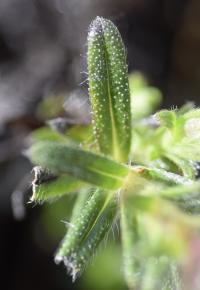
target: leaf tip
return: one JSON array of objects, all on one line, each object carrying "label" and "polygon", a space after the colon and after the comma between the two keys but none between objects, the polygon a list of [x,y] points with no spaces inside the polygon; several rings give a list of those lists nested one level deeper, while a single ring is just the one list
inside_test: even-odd
[{"label": "leaf tip", "polygon": [[76,280],[80,275],[81,271],[76,267],[76,263],[73,263],[73,258],[71,261],[71,259],[67,257],[63,257],[58,254],[57,254],[54,259],[54,261],[57,265],[61,263],[62,261],[67,270],[67,273],[71,275],[72,279],[72,282],[75,282]]}]

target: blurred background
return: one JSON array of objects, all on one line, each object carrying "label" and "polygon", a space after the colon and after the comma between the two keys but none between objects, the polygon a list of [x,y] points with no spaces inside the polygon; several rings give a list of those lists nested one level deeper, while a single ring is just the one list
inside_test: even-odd
[{"label": "blurred background", "polygon": [[[126,46],[130,71],[140,71],[146,76],[150,84],[160,88],[164,96],[163,107],[179,106],[187,101],[194,101],[199,105],[200,97],[200,0],[194,0],[43,0],[0,0],[0,7],[0,247],[2,254],[0,261],[1,271],[1,282],[5,289],[13,290],[34,289],[60,290],[65,289],[116,289],[126,289],[121,278],[121,258],[118,249],[118,243],[107,242],[108,248],[102,246],[102,250],[85,274],[77,283],[72,284],[70,278],[66,275],[64,267],[55,265],[53,261],[53,255],[59,242],[66,230],[65,224],[60,221],[68,218],[70,214],[70,205],[73,201],[73,197],[42,206],[27,204],[25,208],[21,205],[28,202],[28,197],[21,193],[25,191],[31,194],[31,183],[30,174],[32,166],[26,158],[21,155],[25,145],[25,140],[31,131],[43,125],[47,119],[59,115],[63,103],[65,108],[65,112],[70,120],[88,122],[86,58],[88,25],[98,15],[111,19],[118,27],[123,37]],[[80,98],[81,102],[73,102],[74,94]]]}]

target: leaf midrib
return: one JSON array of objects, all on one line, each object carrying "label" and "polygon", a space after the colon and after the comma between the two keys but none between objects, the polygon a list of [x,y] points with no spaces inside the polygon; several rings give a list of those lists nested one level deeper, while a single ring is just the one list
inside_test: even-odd
[{"label": "leaf midrib", "polygon": [[107,82],[107,88],[109,104],[110,117],[111,121],[112,137],[112,157],[117,161],[121,161],[120,158],[120,153],[118,149],[119,144],[118,146],[117,138],[118,136],[116,128],[116,122],[114,116],[113,109],[112,111],[113,105],[113,104],[110,86],[111,81],[110,78],[109,62],[109,58],[107,50],[106,42],[104,34],[105,32],[103,26],[102,20],[100,20],[101,22],[102,29],[103,33],[102,34],[104,45],[105,62],[106,70],[107,78],[106,76]]}]

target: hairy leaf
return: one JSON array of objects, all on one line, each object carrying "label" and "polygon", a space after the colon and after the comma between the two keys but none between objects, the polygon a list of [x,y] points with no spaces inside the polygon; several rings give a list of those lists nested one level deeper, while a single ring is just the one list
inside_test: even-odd
[{"label": "hairy leaf", "polygon": [[139,278],[138,275],[138,271],[140,271],[140,266],[136,256],[136,245],[138,241],[138,228],[136,214],[131,205],[131,204],[130,200],[125,197],[124,199],[122,196],[120,212],[121,212],[121,233],[122,239],[123,261],[123,269],[126,282],[130,289],[134,289],[134,288],[138,287]]},{"label": "hairy leaf", "polygon": [[144,290],[148,289],[153,290],[167,289],[165,285],[178,285],[177,281],[175,281],[171,271],[171,267],[174,263],[174,261],[178,262],[182,260],[184,251],[187,249],[187,235],[184,230],[189,228],[178,212],[165,201],[157,200],[150,197],[138,196],[133,196],[126,197],[128,196],[123,197],[121,211],[121,220],[124,268],[124,272],[127,283],[130,289],[140,289]]},{"label": "hairy leaf", "polygon": [[89,82],[89,91],[93,114],[93,120],[94,134],[101,152],[111,156],[118,161],[127,161],[130,149],[131,131],[130,97],[127,70],[125,49],[119,32],[115,26],[111,21],[98,17],[92,22],[92,23],[89,29],[88,42],[88,60]]},{"label": "hairy leaf", "polygon": [[158,120],[162,126],[163,126],[170,129],[174,127],[177,119],[176,114],[176,112],[174,111],[164,110],[159,111],[156,115],[155,115]]},{"label": "hairy leaf", "polygon": [[109,229],[113,221],[116,211],[116,200],[113,199],[113,194],[97,189],[89,198],[81,210],[79,214],[76,214],[72,221],[72,225],[62,242],[60,247],[57,252],[55,259],[57,263],[63,261],[74,280],[78,274],[80,274],[88,263],[95,251],[97,247],[104,237],[106,233]]},{"label": "hairy leaf", "polygon": [[174,262],[172,259],[165,256],[162,256],[158,258],[152,257],[147,258],[142,268],[141,282],[140,286],[141,285],[140,289],[143,290],[161,290],[159,289],[165,290],[169,290],[173,289],[180,290],[184,289],[182,287],[180,270],[178,267],[178,263]]},{"label": "hairy leaf", "polygon": [[197,173],[196,166],[195,168],[195,163],[191,161],[184,158],[181,158],[173,154],[170,154],[170,152],[166,154],[165,153],[165,158],[166,157],[172,162],[176,165],[179,170],[183,175],[183,176],[187,178],[194,179]]},{"label": "hairy leaf", "polygon": [[43,127],[36,130],[31,133],[31,138],[34,143],[38,142],[39,141],[47,141],[45,140],[51,141],[62,142],[68,144],[70,144],[70,140],[68,139],[63,135],[58,132],[55,131],[48,127]]},{"label": "hairy leaf", "polygon": [[122,184],[124,179],[127,175],[129,171],[128,167],[120,164],[106,157],[82,150],[78,148],[74,148],[60,143],[54,142],[47,142],[39,142],[31,147],[27,153],[32,161],[34,163],[48,169],[54,173],[59,174],[69,174],[74,177],[106,189],[115,189],[120,188]]},{"label": "hairy leaf", "polygon": [[185,212],[191,214],[200,214],[200,183],[199,181],[195,181],[190,186],[186,185],[181,185],[174,187],[165,189],[160,192],[160,195],[168,199],[173,202],[177,205]]},{"label": "hairy leaf", "polygon": [[68,193],[74,192],[87,185],[82,182],[66,174],[59,176],[57,176],[53,174],[47,170],[42,169],[40,166],[35,166],[37,167],[34,167],[35,178],[32,183],[33,189],[33,196],[31,197],[31,201],[41,202],[50,199],[57,197],[60,197]]},{"label": "hairy leaf", "polygon": [[80,211],[79,214],[74,214],[76,215],[72,217],[71,223],[72,225],[70,229],[67,233],[62,242],[60,248],[57,253],[55,259],[58,261],[72,253],[79,247],[82,241],[87,235],[89,231],[90,231],[96,220],[96,219],[104,206],[106,201],[108,198],[107,193],[106,193],[101,190],[97,190],[92,194],[91,192],[90,194],[82,209],[80,207]]},{"label": "hairy leaf", "polygon": [[200,183],[197,181],[195,181],[190,184],[181,184],[169,187],[166,187],[162,188],[153,194],[152,192],[151,195],[154,196],[160,196],[166,198],[177,200],[187,197],[192,199],[193,193],[196,197],[197,192],[199,192],[200,190]]},{"label": "hairy leaf", "polygon": [[99,245],[103,240],[110,229],[114,221],[116,213],[116,202],[115,200],[111,200],[107,206],[103,211],[99,217],[98,217],[96,222],[84,242],[80,247],[77,252],[72,258],[67,266],[69,266],[69,270],[71,270],[71,272],[73,280],[82,273],[84,269],[88,264],[93,257],[96,252],[97,248]]},{"label": "hairy leaf", "polygon": [[191,180],[180,175],[157,168],[150,168],[139,166],[134,169],[143,177],[149,179],[147,180],[152,180],[162,182],[171,185],[181,184],[184,185],[188,185],[192,184],[192,180]]}]

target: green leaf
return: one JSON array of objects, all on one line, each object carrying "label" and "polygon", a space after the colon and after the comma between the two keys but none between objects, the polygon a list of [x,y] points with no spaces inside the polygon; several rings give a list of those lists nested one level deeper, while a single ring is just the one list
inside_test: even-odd
[{"label": "green leaf", "polygon": [[182,288],[180,269],[178,268],[178,264],[172,260],[172,259],[165,256],[162,256],[158,258],[152,257],[147,258],[142,268],[143,268],[143,274],[141,278],[141,285],[140,289],[143,290],[167,290],[174,289],[181,290]]},{"label": "green leaf", "polygon": [[80,142],[91,144],[92,140],[92,130],[91,125],[87,126],[81,125],[74,125],[68,130],[66,135],[73,140],[80,143]]},{"label": "green leaf", "polygon": [[137,91],[136,91],[132,94],[131,95],[131,110],[133,119],[135,119],[144,118],[149,116],[153,113],[154,113],[156,108],[160,105],[162,96],[160,91],[159,90],[159,89],[152,87],[147,87]]},{"label": "green leaf", "polygon": [[85,143],[83,145],[89,144],[92,142],[91,131],[92,133],[91,126],[77,125],[73,125],[66,130],[66,132],[62,133],[58,132],[51,128],[47,127],[42,127],[33,131],[30,136],[32,141],[35,143],[39,141],[52,141],[61,142],[70,145],[76,145],[81,143],[81,142]]},{"label": "green leaf", "polygon": [[133,207],[132,204],[128,198],[122,196],[121,204],[120,208],[121,218],[120,225],[121,223],[122,248],[123,254],[123,270],[126,282],[130,289],[137,289],[139,280],[138,273],[140,270],[140,266],[138,260],[137,261],[135,250],[136,252],[136,245],[138,241],[138,228],[136,214],[134,209],[133,211]]},{"label": "green leaf", "polygon": [[181,142],[178,143],[174,146],[171,149],[172,154],[174,154],[181,158],[185,158],[194,162],[196,162],[200,161],[200,139],[191,139],[184,137]]},{"label": "green leaf", "polygon": [[99,244],[102,240],[109,229],[112,223],[116,213],[116,201],[113,197],[112,192],[111,194],[102,190],[97,189],[94,193],[90,196],[85,204],[78,214],[76,214],[72,221],[71,227],[64,238],[59,249],[58,250],[55,259],[56,262],[59,263],[63,261],[74,280],[83,270],[88,263],[91,258],[96,250]]},{"label": "green leaf", "polygon": [[162,95],[161,91],[157,88],[149,86],[148,86],[147,82],[142,74],[138,73],[133,73],[129,75],[129,81],[131,100],[131,108],[132,120],[143,118],[144,118],[155,112],[155,110],[160,104],[162,99]]},{"label": "green leaf", "polygon": [[187,120],[184,126],[184,128],[185,134],[188,139],[192,139],[197,140],[198,143],[198,140],[200,144],[200,118],[192,118],[188,120]]},{"label": "green leaf", "polygon": [[77,276],[81,274],[92,258],[96,252],[97,249],[100,243],[102,242],[106,235],[109,231],[114,221],[116,213],[116,202],[115,200],[111,200],[110,202],[98,218],[91,231],[84,242],[78,250],[76,255],[70,260],[69,266],[69,270],[71,269],[71,273],[73,277],[73,280],[75,280]]},{"label": "green leaf", "polygon": [[41,202],[57,197],[60,197],[66,194],[74,192],[78,190],[83,187],[86,187],[86,184],[66,174],[59,176],[57,176],[53,174],[47,170],[42,169],[39,165],[34,168],[35,177],[32,183],[33,189],[33,194],[30,201]]},{"label": "green leaf", "polygon": [[187,197],[189,198],[184,198],[180,199],[175,202],[178,207],[186,213],[191,215],[195,215],[199,216],[200,212],[200,194],[199,194],[195,197],[196,196]]},{"label": "green leaf", "polygon": [[185,212],[191,214],[200,214],[200,182],[198,181],[194,181],[193,184],[189,185],[182,186],[180,185],[178,186],[165,189],[160,192],[160,195],[168,199],[173,202],[178,206]]},{"label": "green leaf", "polygon": [[196,108],[192,110],[190,110],[183,115],[185,120],[187,120],[193,118],[200,118],[200,108]]},{"label": "green leaf", "polygon": [[[178,200],[187,197],[191,199],[193,198],[193,194],[195,197],[200,190],[200,183],[197,181],[195,181],[190,184],[181,185],[181,184],[176,186],[168,187],[161,188],[156,194],[156,196],[160,196],[171,200]],[[155,195],[155,193],[153,194],[152,192],[151,196]]]},{"label": "green leaf", "polygon": [[115,26],[111,21],[98,17],[92,22],[92,23],[89,29],[88,42],[88,60],[89,82],[89,87],[90,99],[92,107],[94,134],[101,153],[112,156],[115,160],[127,162],[130,150],[131,128],[130,98],[125,49],[119,32]]},{"label": "green leaf", "polygon": [[35,143],[39,141],[51,141],[62,142],[67,144],[71,144],[70,143],[71,140],[68,139],[63,135],[55,131],[48,127],[42,127],[38,129],[37,129],[32,132],[30,136],[31,136],[32,141]]},{"label": "green leaf", "polygon": [[194,102],[190,101],[188,102],[187,102],[182,106],[180,108],[177,112],[178,116],[183,115],[189,112],[194,110],[195,106]]},{"label": "green leaf", "polygon": [[145,178],[148,180],[157,181],[165,183],[169,185],[188,185],[192,184],[192,180],[184,177],[180,175],[161,169],[153,167],[154,168],[149,168],[141,166],[136,167],[132,168],[137,172],[138,172],[140,176]]},{"label": "green leaf", "polygon": [[187,160],[184,158],[180,158],[177,156],[173,154],[170,154],[170,152],[166,154],[165,153],[165,157],[167,157],[170,161],[174,163],[186,178],[194,179],[197,173],[197,170],[194,162],[189,161],[191,160]]},{"label": "green leaf", "polygon": [[136,91],[142,90],[144,88],[148,86],[148,83],[145,77],[142,73],[138,72],[134,72],[129,74],[129,79],[130,93],[132,94]]},{"label": "green leaf", "polygon": [[171,111],[169,110],[162,110],[155,114],[157,120],[159,121],[161,125],[169,129],[173,128],[175,126],[177,119],[176,112],[172,110]]},{"label": "green leaf", "polygon": [[36,109],[36,115],[39,120],[47,120],[51,118],[57,117],[59,115],[63,112],[63,103],[65,102],[66,96],[64,95],[59,95],[51,94],[47,97],[43,98]]},{"label": "green leaf", "polygon": [[166,289],[167,282],[170,285],[178,285],[175,280],[170,269],[174,261],[178,262],[181,261],[187,248],[188,239],[184,229],[187,228],[187,224],[185,224],[176,208],[164,201],[157,199],[140,195],[141,191],[137,192],[139,195],[123,196],[121,207],[121,221],[123,253],[123,262],[125,278],[130,289],[155,290]]},{"label": "green leaf", "polygon": [[98,189],[94,191],[90,190],[90,191],[86,201],[81,208],[79,198],[77,204],[75,204],[76,207],[78,203],[79,214],[78,215],[77,210],[73,213],[71,222],[71,226],[68,231],[61,244],[57,252],[55,260],[58,262],[72,253],[79,247],[82,241],[87,235],[91,229],[95,222],[98,216],[105,204],[108,198],[108,194]]},{"label": "green leaf", "polygon": [[59,175],[62,174],[67,174],[71,175],[76,178],[84,181],[101,187],[107,189],[116,189],[121,187],[125,178],[130,170],[127,166],[122,165],[106,157],[76,148],[70,147],[61,143],[53,142],[47,142],[39,142],[35,144],[29,149],[27,153],[30,158],[34,164],[39,165],[43,167],[48,169],[54,173]]}]

